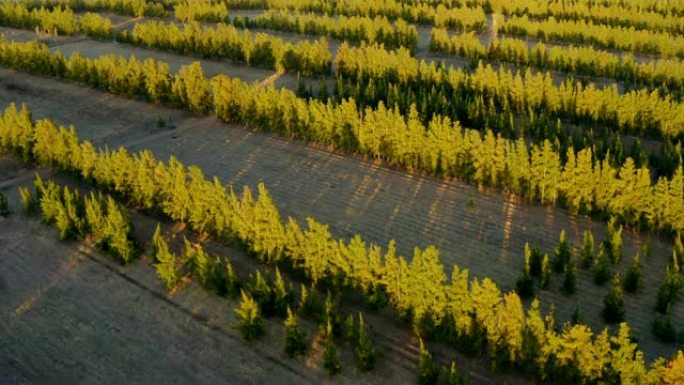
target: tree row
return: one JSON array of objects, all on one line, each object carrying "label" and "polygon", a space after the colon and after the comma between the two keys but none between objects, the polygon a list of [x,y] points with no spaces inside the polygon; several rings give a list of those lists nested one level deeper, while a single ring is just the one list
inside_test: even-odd
[{"label": "tree row", "polygon": [[230,9],[258,8],[320,13],[328,15],[360,16],[369,17],[383,16],[391,20],[402,19],[408,22],[423,24],[431,24],[442,27],[464,31],[481,31],[485,29],[487,21],[484,11],[480,8],[448,8],[442,5],[432,6],[424,3],[410,4],[396,0],[387,0],[379,2],[372,2],[364,0],[224,0]]},{"label": "tree row", "polygon": [[175,3],[173,7],[175,18],[183,22],[196,21],[211,22],[216,23],[229,22],[229,12],[225,3],[219,0],[183,0]]},{"label": "tree row", "polygon": [[25,0],[20,2],[29,8],[46,7],[50,8],[59,7],[66,7],[73,10],[82,11],[90,11],[94,12],[107,11],[122,15],[138,17],[146,16],[151,17],[168,17],[167,7],[176,0],[162,0],[158,1],[138,0]]},{"label": "tree row", "polygon": [[34,8],[30,10],[21,3],[9,2],[0,3],[0,25],[17,28],[26,29],[34,29],[42,33],[57,35],[73,35],[81,33],[98,38],[103,38],[110,37],[112,33],[112,24],[110,19],[101,16],[95,13],[86,13],[82,15],[75,15],[71,9],[58,7],[52,9],[40,8]]},{"label": "tree row", "polygon": [[247,18],[238,20],[235,23],[245,27],[252,28],[270,29],[309,35],[321,35],[358,44],[362,42],[371,43],[380,43],[390,47],[405,47],[413,51],[417,48],[418,40],[418,34],[415,26],[407,23],[401,19],[391,22],[384,16],[371,17],[357,16],[346,16],[332,17],[324,15],[292,13],[285,11],[267,11],[251,20]]},{"label": "tree row", "polygon": [[577,152],[568,148],[565,163],[550,141],[529,147],[522,139],[508,140],[488,130],[483,132],[462,128],[459,123],[437,114],[426,126],[421,122],[414,106],[406,117],[396,109],[385,107],[381,102],[376,109],[359,109],[352,98],[338,104],[311,99],[298,98],[294,92],[284,89],[265,88],[221,75],[207,80],[198,62],[181,68],[177,74],[171,74],[167,63],[150,60],[141,63],[133,57],[129,60],[108,55],[92,61],[77,54],[66,60],[60,53],[52,54],[46,46],[34,42],[26,43],[1,42],[0,47],[0,62],[14,68],[77,81],[120,95],[141,97],[154,102],[169,103],[203,114],[213,113],[226,122],[242,124],[281,135],[330,145],[346,151],[359,153],[410,169],[420,169],[439,176],[454,176],[480,184],[494,186],[548,204],[560,202],[574,211],[595,214],[607,213],[618,216],[631,225],[671,232],[681,232],[684,228],[684,173],[679,165],[671,179],[661,177],[653,184],[650,171],[646,166],[636,167],[629,157],[621,167],[613,167],[608,161],[596,161],[591,147]]},{"label": "tree row", "polygon": [[[223,186],[218,179],[207,180],[198,167],[186,167],[172,157],[168,163],[158,161],[148,150],[132,156],[123,148],[116,150],[94,150],[89,142],[74,142],[67,129],[60,130],[45,120],[34,124],[27,109],[10,105],[0,119],[0,136],[4,150],[34,157],[37,162],[47,162],[65,171],[80,174],[100,187],[118,194],[141,206],[161,212],[173,220],[187,223],[194,231],[208,233],[219,239],[234,239],[263,261],[280,262],[299,270],[313,282],[353,288],[370,300],[385,299],[398,313],[411,321],[425,335],[439,338],[471,352],[487,351],[498,363],[508,365],[540,378],[556,382],[623,383],[661,384],[668,372],[664,360],[658,360],[648,367],[642,354],[631,340],[628,325],[620,324],[618,335],[610,336],[607,329],[596,335],[585,325],[556,325],[551,317],[542,315],[536,300],[526,312],[517,293],[503,294],[490,279],[469,279],[467,271],[454,266],[449,280],[436,247],[416,248],[411,262],[394,252],[394,241],[383,251],[379,246],[367,243],[358,235],[348,241],[334,238],[326,226],[309,217],[303,229],[295,219],[282,220],[264,185],[259,185],[257,197],[246,187],[239,195]],[[37,135],[37,126],[51,127],[52,135]]]},{"label": "tree row", "polygon": [[511,37],[495,40],[486,48],[473,33],[456,34],[450,35],[446,29],[434,28],[431,33],[430,50],[440,52],[459,55],[477,60],[483,59],[513,63],[517,65],[527,65],[542,69],[552,69],[574,74],[603,77],[626,81],[635,85],[662,89],[664,93],[674,92],[680,96],[684,87],[684,61],[674,58],[663,58],[642,62],[636,61],[632,55],[626,54],[621,55],[590,47],[578,46],[554,46],[550,48],[540,42],[531,48],[525,40]]},{"label": "tree row", "polygon": [[684,57],[684,36],[678,36],[665,32],[658,32],[621,27],[613,27],[582,21],[559,21],[552,17],[542,21],[534,21],[525,16],[520,17],[512,16],[502,23],[498,30],[509,35],[534,37],[546,41],[558,41],[579,44],[589,44],[600,48],[615,49],[640,53],[666,56],[671,57]]},{"label": "tree row", "polygon": [[684,16],[668,13],[664,14],[655,10],[643,9],[632,11],[634,5],[623,2],[596,2],[582,1],[516,0],[491,0],[492,7],[496,12],[511,16],[527,16],[537,19],[544,19],[552,17],[558,20],[582,21],[615,27],[632,27],[638,30],[650,30],[673,33],[679,35],[684,34]]}]

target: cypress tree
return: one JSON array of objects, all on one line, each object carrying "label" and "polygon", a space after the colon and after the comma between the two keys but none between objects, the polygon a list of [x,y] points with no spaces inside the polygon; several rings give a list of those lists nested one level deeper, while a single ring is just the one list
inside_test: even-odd
[{"label": "cypress tree", "polygon": [[276,266],[275,273],[275,281],[273,285],[272,293],[273,299],[272,299],[274,315],[281,317],[285,316],[287,314],[287,310],[293,299],[293,294],[292,290],[291,285],[287,285],[283,279],[280,272]]},{"label": "cypress tree", "polygon": [[287,316],[284,323],[285,327],[285,353],[292,358],[305,354],[307,346],[306,345],[306,333],[301,328],[297,316],[293,313],[289,307],[287,307]]},{"label": "cypress tree", "polygon": [[225,262],[226,265],[224,275],[224,286],[226,295],[233,297],[235,297],[239,294],[241,286],[240,280],[231,263],[228,259]]},{"label": "cypress tree", "polygon": [[554,253],[553,270],[558,273],[564,272],[566,265],[568,265],[572,256],[572,252],[566,238],[565,230],[562,230],[560,234],[559,244]]},{"label": "cypress tree", "polygon": [[632,262],[629,266],[625,274],[623,285],[626,292],[631,293],[635,293],[639,288],[641,284],[641,266],[640,261],[639,254],[638,251]]},{"label": "cypress tree", "polygon": [[[24,187],[20,187],[19,190],[20,201],[22,205],[22,210],[25,215],[30,215],[34,213],[36,209],[36,201],[32,193],[28,188]],[[3,204],[2,202],[4,198],[0,197],[0,215],[6,215],[10,212],[7,209],[5,214],[3,214]],[[2,195],[1,191],[0,195]]]},{"label": "cypress tree", "polygon": [[540,280],[540,287],[545,290],[549,288],[550,284],[551,276],[552,273],[551,264],[549,260],[548,254],[544,254],[542,262],[542,266]]},{"label": "cypress tree", "polygon": [[368,371],[374,368],[376,360],[376,352],[363,318],[362,314],[359,312],[358,333],[358,339],[354,350],[359,368],[363,371]]},{"label": "cypress tree", "polygon": [[594,240],[593,235],[590,230],[586,230],[583,235],[583,241],[580,253],[580,267],[585,270],[590,268],[592,266],[594,258]]},{"label": "cypress tree", "polygon": [[257,270],[254,276],[251,277],[249,286],[249,290],[264,316],[269,317],[274,315],[274,308],[272,290],[270,282],[263,276],[259,270]]},{"label": "cypress tree", "polygon": [[[158,275],[168,290],[172,290],[179,284],[179,279],[176,264],[176,256],[170,251],[166,242],[160,235],[154,242],[155,246],[154,260],[158,262],[155,265]],[[157,229],[159,229],[158,225]]]},{"label": "cypress tree", "polygon": [[421,338],[419,344],[419,359],[417,368],[418,372],[418,379],[417,381],[418,385],[436,385],[438,380],[439,370],[432,356],[429,352],[425,347]]},{"label": "cypress tree", "polygon": [[260,313],[258,305],[251,296],[250,296],[243,290],[241,293],[241,301],[235,312],[238,318],[238,327],[246,341],[251,341],[259,338],[263,336],[265,332],[265,322]]},{"label": "cypress tree", "polygon": [[663,314],[667,313],[676,299],[682,286],[683,282],[678,262],[675,254],[673,253],[671,264],[666,268],[666,272],[664,280],[659,290],[657,298],[656,310]]},{"label": "cypress tree", "polygon": [[564,268],[564,272],[563,281],[561,286],[561,290],[564,294],[569,295],[573,295],[576,291],[576,269],[575,264],[572,259]]},{"label": "cypress tree", "polygon": [[602,285],[609,280],[610,276],[608,254],[605,248],[604,244],[600,244],[597,256],[594,262],[594,265],[592,270],[595,284]]},{"label": "cypress tree", "polygon": [[570,323],[572,325],[577,325],[582,323],[582,320],[580,312],[579,307],[577,304],[571,316]]},{"label": "cypress tree", "polygon": [[7,198],[4,193],[0,192],[0,216],[4,217],[8,216],[10,212]]},{"label": "cypress tree", "polygon": [[525,245],[525,259],[528,260],[529,258],[529,271],[531,275],[537,277],[541,277],[542,267],[543,255],[537,246],[530,248],[528,242]]},{"label": "cypress tree", "polygon": [[450,366],[446,366],[442,367],[439,384],[442,385],[466,385],[467,382],[465,377],[458,370],[454,361],[452,361]]},{"label": "cypress tree", "polygon": [[672,343],[677,341],[677,333],[675,328],[672,323],[670,311],[666,314],[657,314],[653,321],[652,326],[652,330],[654,335],[661,341],[667,343]]},{"label": "cypress tree", "polygon": [[341,371],[341,366],[336,345],[334,341],[333,330],[332,324],[328,322],[326,327],[325,334],[325,350],[323,356],[323,365],[330,376],[337,374]]},{"label": "cypress tree", "polygon": [[617,266],[621,263],[622,259],[622,250],[623,246],[622,237],[622,226],[615,230],[616,218],[611,218],[608,223],[607,228],[607,239],[605,242],[607,251],[609,252],[612,263]]},{"label": "cypress tree", "polygon": [[534,282],[532,277],[530,273],[530,256],[527,252],[527,248],[526,246],[525,264],[524,262],[523,270],[521,274],[518,278],[516,282],[516,291],[520,296],[520,297],[525,299],[530,298],[534,296]]},{"label": "cypress tree", "polygon": [[624,319],[624,311],[625,313],[623,295],[621,281],[619,273],[616,273],[613,278],[612,282],[611,289],[604,298],[604,304],[603,315],[605,322],[612,323],[622,322]]}]

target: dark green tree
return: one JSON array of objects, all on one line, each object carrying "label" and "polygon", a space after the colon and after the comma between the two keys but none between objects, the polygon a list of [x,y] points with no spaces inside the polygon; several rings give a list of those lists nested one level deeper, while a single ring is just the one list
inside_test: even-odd
[{"label": "dark green tree", "polygon": [[603,243],[599,245],[598,255],[597,254],[592,271],[594,279],[594,283],[598,285],[602,285],[610,279],[610,264],[608,254]]},{"label": "dark green tree", "polygon": [[336,345],[334,341],[333,330],[332,324],[328,322],[326,327],[325,334],[325,342],[324,346],[325,348],[323,356],[323,367],[325,368],[329,375],[333,375],[337,374],[342,370],[341,366]]},{"label": "dark green tree", "polygon": [[525,262],[521,274],[516,281],[516,291],[520,296],[520,297],[525,299],[534,297],[534,282],[533,278],[530,273],[530,257],[526,252],[525,258]]},{"label": "dark green tree", "polygon": [[656,310],[662,314],[666,314],[670,309],[677,298],[682,287],[683,281],[678,261],[673,252],[673,255],[671,263],[666,269],[665,277],[658,293],[657,299]]},{"label": "dark green tree", "polygon": [[583,235],[583,241],[582,246],[580,252],[580,267],[583,269],[588,269],[592,266],[594,258],[594,240],[592,232],[588,230],[586,230]]},{"label": "dark green tree", "polygon": [[238,319],[238,328],[246,340],[250,341],[261,338],[265,333],[265,322],[260,313],[259,307],[253,298],[250,296],[243,290],[241,293],[241,301],[239,305],[235,310],[236,315]]},{"label": "dark green tree", "polygon": [[229,260],[226,260],[225,263],[224,282],[225,292],[227,296],[236,297],[240,292],[241,284],[240,279]]},{"label": "dark green tree", "polygon": [[439,378],[440,378],[439,383],[441,385],[466,385],[467,381],[463,374],[458,371],[456,364],[453,360],[450,366],[443,366]]},{"label": "dark green tree", "polygon": [[300,327],[298,318],[296,314],[292,312],[288,306],[287,311],[287,316],[284,323],[285,327],[285,353],[292,358],[305,354],[307,349],[306,338],[306,332]]},{"label": "dark green tree", "polygon": [[368,371],[374,369],[377,356],[376,351],[361,313],[359,313],[359,317],[357,337],[357,342],[354,350],[359,368],[363,371]]},{"label": "dark green tree", "polygon": [[568,265],[572,256],[572,252],[569,243],[567,242],[565,229],[560,232],[559,246],[554,250],[553,270],[558,273],[564,272],[566,266]]},{"label": "dark green tree", "polygon": [[633,293],[637,292],[641,285],[642,274],[642,270],[639,253],[637,253],[626,271],[623,284],[624,288],[627,293]]},{"label": "dark green tree", "polygon": [[563,281],[561,287],[561,292],[567,295],[573,295],[576,291],[576,269],[575,265],[574,258],[571,257],[571,259],[566,265],[564,269],[563,276]]},{"label": "dark green tree", "polygon": [[549,260],[548,254],[544,254],[542,261],[542,266],[540,280],[540,287],[545,290],[549,288],[550,284],[551,277],[552,271],[551,264]]},{"label": "dark green tree", "polygon": [[4,217],[8,216],[10,212],[9,209],[7,197],[1,192],[0,193],[0,216]]},{"label": "dark green tree", "polygon": [[613,277],[611,288],[607,295],[604,298],[604,303],[603,316],[605,321],[609,323],[616,323],[624,321],[624,313],[625,313],[621,279],[618,272]]},{"label": "dark green tree", "polygon": [[666,314],[656,314],[652,324],[652,329],[653,333],[659,340],[663,342],[670,343],[677,342],[677,332],[674,326],[673,327],[670,311]]},{"label": "dark green tree", "polygon": [[435,385],[438,383],[439,369],[432,356],[424,345],[422,339],[419,340],[419,353],[417,369],[418,371],[418,377],[417,381],[418,385]]}]

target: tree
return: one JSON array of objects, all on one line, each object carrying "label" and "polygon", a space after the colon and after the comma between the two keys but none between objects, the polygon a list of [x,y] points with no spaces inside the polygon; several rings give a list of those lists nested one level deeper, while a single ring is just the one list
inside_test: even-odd
[{"label": "tree", "polygon": [[241,286],[240,280],[231,263],[228,259],[225,263],[226,264],[224,278],[225,287],[225,291],[228,296],[235,297],[239,294]]},{"label": "tree", "polygon": [[615,230],[616,219],[614,217],[609,220],[607,227],[607,238],[605,242],[607,251],[609,252],[611,261],[616,266],[620,264],[622,260],[622,250],[623,246],[622,237],[622,226]]},{"label": "tree", "polygon": [[608,254],[603,243],[599,245],[599,250],[592,270],[594,279],[594,283],[598,285],[602,285],[609,280],[610,276],[609,262],[608,258]]},{"label": "tree", "polygon": [[591,267],[593,262],[594,256],[594,240],[592,232],[588,230],[586,230],[583,235],[583,241],[580,253],[580,267],[583,269],[587,269]]},{"label": "tree", "polygon": [[526,299],[534,296],[534,281],[530,273],[530,256],[527,252],[528,248],[526,247],[525,263],[521,274],[518,278],[516,282],[516,291],[521,297]]},{"label": "tree", "polygon": [[652,324],[652,329],[653,333],[659,340],[663,342],[670,343],[677,342],[677,333],[675,328],[672,323],[671,315],[668,311],[668,314],[656,314]]},{"label": "tree", "polygon": [[292,302],[294,297],[291,285],[287,285],[283,279],[278,268],[276,266],[275,273],[275,281],[273,285],[272,292],[273,299],[272,299],[274,315],[281,317],[285,316],[287,313],[287,309]]},{"label": "tree", "polygon": [[156,262],[155,267],[158,275],[164,284],[166,288],[170,291],[177,287],[179,280],[176,264],[176,255],[170,251],[166,242],[161,236],[156,237],[157,233],[155,230],[154,249],[154,259]]},{"label": "tree", "polygon": [[549,288],[550,284],[552,270],[551,268],[551,264],[549,260],[548,254],[544,254],[542,262],[542,266],[540,280],[540,287],[545,290]]},{"label": "tree", "polygon": [[10,213],[9,211],[8,202],[6,197],[1,191],[0,193],[0,216],[6,217]]},{"label": "tree", "polygon": [[323,356],[323,365],[329,375],[333,375],[338,374],[341,370],[341,363],[340,363],[336,345],[334,341],[333,330],[332,324],[328,322],[326,327],[325,334],[325,350]]},{"label": "tree", "polygon": [[603,316],[605,321],[609,323],[616,323],[624,321],[624,303],[621,280],[618,272],[613,277],[611,289],[604,298],[604,303]]},{"label": "tree", "polygon": [[680,268],[676,256],[673,255],[671,263],[667,266],[664,280],[659,290],[657,298],[656,310],[662,314],[666,314],[670,309],[672,305],[677,298],[681,289],[683,283],[683,279],[680,273]]},{"label": "tree", "polygon": [[285,327],[285,353],[292,358],[305,354],[307,348],[306,341],[306,333],[301,328],[296,314],[292,312],[288,306],[287,311],[287,316],[284,323]]},{"label": "tree", "polygon": [[439,370],[432,356],[426,348],[423,342],[420,338],[419,345],[419,357],[417,369],[418,371],[418,381],[417,381],[419,385],[436,385],[438,378],[439,374]]},{"label": "tree", "polygon": [[571,295],[575,293],[576,289],[576,269],[575,265],[574,260],[571,259],[566,265],[564,269],[563,281],[561,287],[562,292],[567,295]]},{"label": "tree", "polygon": [[241,301],[239,305],[235,310],[235,313],[238,318],[238,327],[246,341],[251,341],[259,338],[263,336],[265,332],[265,322],[261,315],[257,304],[252,297],[243,290],[241,292]]},{"label": "tree", "polygon": [[[25,215],[29,215],[33,214],[36,209],[36,201],[32,193],[28,188],[24,187],[20,187],[19,190],[20,200],[22,205],[22,209]],[[3,204],[2,202],[4,198],[0,197],[0,215],[2,215],[3,210],[2,208]]]},{"label": "tree", "polygon": [[566,266],[568,265],[572,257],[572,252],[566,238],[566,233],[563,229],[560,234],[559,246],[555,249],[554,256],[553,267],[554,271],[559,273],[564,271]]},{"label": "tree", "polygon": [[662,377],[663,385],[673,385],[680,384],[684,383],[684,354],[682,351],[678,351],[673,359],[669,363],[665,369]]},{"label": "tree", "polygon": [[463,374],[459,372],[454,361],[452,361],[450,366],[444,366],[441,371],[439,385],[466,385],[467,381]]},{"label": "tree", "polygon": [[354,350],[359,368],[363,371],[368,371],[374,368],[376,360],[376,352],[363,318],[362,314],[359,312],[359,317],[357,339],[356,345]]},{"label": "tree", "polygon": [[629,293],[633,293],[637,292],[641,284],[642,273],[641,272],[641,265],[638,251],[632,262],[629,266],[626,272],[623,284],[625,291]]}]

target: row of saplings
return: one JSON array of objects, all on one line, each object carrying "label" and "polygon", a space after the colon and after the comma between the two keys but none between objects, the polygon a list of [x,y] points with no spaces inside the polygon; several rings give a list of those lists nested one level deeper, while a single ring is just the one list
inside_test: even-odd
[{"label": "row of saplings", "polygon": [[[611,280],[611,265],[617,267],[622,263],[623,255],[622,226],[616,228],[616,219],[610,219],[606,229],[606,239],[600,243],[596,254],[594,237],[591,231],[585,231],[578,258],[575,256],[564,231],[561,232],[558,246],[554,250],[552,259],[547,253],[543,253],[535,246],[525,245],[523,270],[516,281],[516,290],[522,298],[534,298],[536,288],[543,290],[549,290],[553,272],[562,273],[562,279],[559,289],[564,295],[572,295],[576,293],[577,266],[591,272],[594,284],[603,285],[608,281],[612,281],[610,289],[604,298],[603,319],[610,324],[624,321],[625,312],[624,303],[624,292],[635,294],[642,288],[642,267],[640,254],[647,258],[651,255],[650,243],[646,241],[627,267],[623,279],[618,271],[614,273]],[[678,336],[671,320],[672,308],[684,282],[680,267],[684,261],[684,246],[679,235],[674,238],[671,262],[667,267],[657,298],[655,309],[657,313],[653,323],[653,333],[664,342],[684,342],[684,329]],[[579,322],[579,308],[573,315],[573,323]]]},{"label": "row of saplings", "polygon": [[[285,281],[276,266],[273,276],[258,270],[243,283],[230,261],[207,253],[201,245],[192,243],[185,239],[183,253],[178,256],[172,252],[158,225],[152,239],[152,261],[161,280],[168,290],[178,289],[184,275],[195,275],[201,286],[222,296],[240,297],[240,302],[235,309],[237,319],[236,326],[247,341],[260,339],[267,332],[265,318],[277,317],[284,318],[284,352],[293,358],[306,354],[310,346],[323,347],[322,366],[332,376],[342,371],[337,341],[341,340],[353,351],[359,370],[370,371],[375,367],[378,356],[369,330],[360,311],[357,317],[350,315],[343,319],[339,309],[339,296],[328,291],[325,297],[313,286],[307,287],[302,284],[297,295],[292,284]],[[133,236],[133,228],[126,208],[108,194],[95,193],[85,196],[77,190],[41,179],[37,174],[34,184],[35,192],[22,186],[19,191],[24,213],[30,215],[38,212],[43,222],[56,226],[62,240],[91,240],[98,249],[114,257],[124,265],[140,254],[141,249]],[[440,368],[421,340],[418,364],[418,383],[423,384],[466,384],[465,378],[457,369],[455,363]],[[320,325],[312,341],[300,323],[298,313]],[[10,214],[6,196],[0,192],[0,215],[5,216]]]},{"label": "row of saplings", "polygon": [[[291,358],[305,355],[311,346],[319,346],[323,348],[322,367],[331,375],[338,374],[342,370],[337,341],[342,341],[354,354],[358,368],[362,371],[370,371],[375,367],[378,354],[371,338],[370,331],[360,311],[357,318],[351,314],[343,319],[339,307],[340,295],[329,292],[325,296],[314,286],[301,285],[298,291],[282,277],[277,266],[272,274],[258,270],[243,283],[230,261],[208,254],[200,244],[193,244],[185,239],[182,253],[178,255],[171,251],[158,226],[152,239],[152,257],[159,277],[168,290],[177,290],[184,275],[194,275],[201,286],[222,296],[239,297],[240,301],[235,309],[236,325],[247,341],[258,340],[266,334],[267,318],[284,318],[284,352]],[[466,384],[465,377],[458,371],[454,362],[440,369],[421,341],[418,366],[418,383],[423,384],[443,383],[448,384]],[[318,323],[318,328],[312,340],[300,322],[299,315]]]}]

